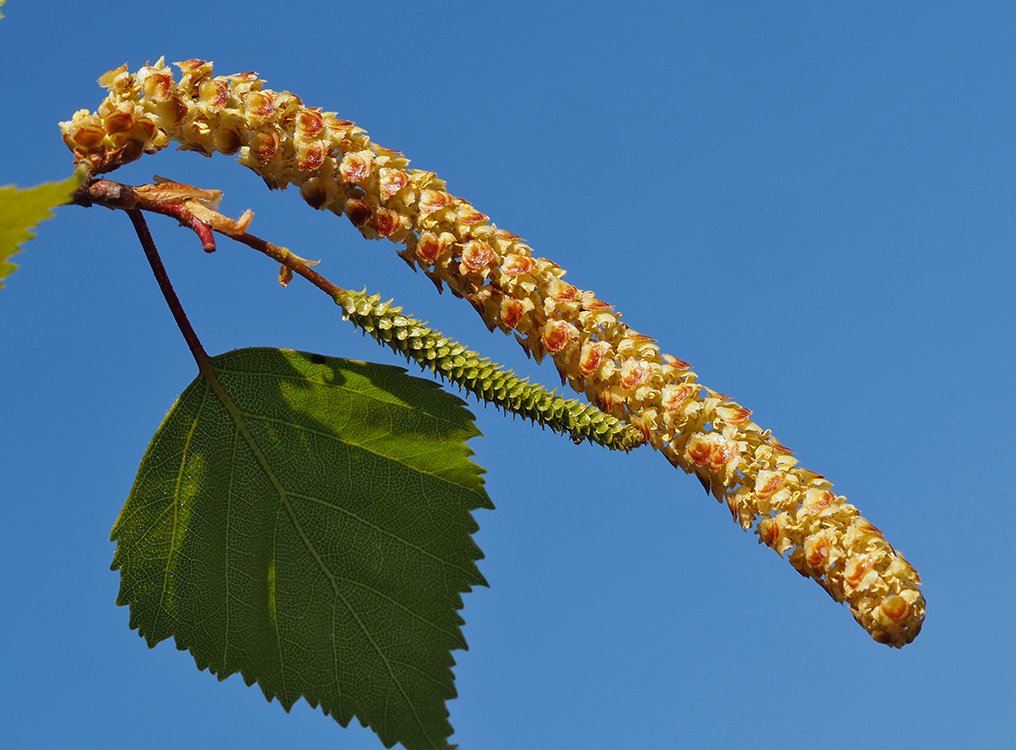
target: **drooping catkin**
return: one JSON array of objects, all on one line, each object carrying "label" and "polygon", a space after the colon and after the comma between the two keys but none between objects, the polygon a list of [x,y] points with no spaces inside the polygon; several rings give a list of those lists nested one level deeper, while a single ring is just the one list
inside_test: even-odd
[{"label": "drooping catkin", "polygon": [[109,93],[95,114],[81,110],[61,126],[67,145],[96,174],[177,142],[180,148],[206,154],[234,154],[275,189],[294,184],[311,207],[345,215],[368,238],[386,238],[402,246],[399,255],[434,281],[469,301],[490,328],[512,333],[527,352],[539,360],[549,355],[565,381],[604,411],[637,427],[649,442],[674,465],[697,475],[709,492],[728,506],[734,520],[824,588],[835,600],[846,603],[856,620],[879,642],[901,647],[917,636],[926,610],[917,572],[824,476],[800,467],[790,450],[751,420],[751,411],[701,384],[687,363],[661,352],[654,340],[627,327],[611,305],[564,281],[564,269],[534,253],[521,237],[499,228],[464,199],[452,195],[433,172],[408,168],[408,158],[371,141],[365,130],[335,114],[305,106],[295,94],[266,90],[254,72],[215,77],[211,63],[194,59],[177,64],[182,74],[178,82],[162,60],[131,74],[124,65],[99,79]]}]

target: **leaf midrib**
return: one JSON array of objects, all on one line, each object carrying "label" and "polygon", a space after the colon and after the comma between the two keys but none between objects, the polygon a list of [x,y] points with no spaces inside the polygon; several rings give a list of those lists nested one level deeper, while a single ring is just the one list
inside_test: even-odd
[{"label": "leaf midrib", "polygon": [[289,499],[289,494],[273,470],[267,458],[248,427],[243,414],[218,379],[214,364],[210,361],[200,370],[207,384],[223,404],[234,424],[279,496],[280,502],[285,509],[298,535],[322,572],[329,581],[335,595],[346,607],[369,642],[383,662],[391,680],[398,688],[425,738],[432,747],[439,748],[430,736],[424,723],[419,716],[417,708],[396,676],[388,658],[367,629],[359,614],[342,593],[331,571],[325,564],[300,523]]}]

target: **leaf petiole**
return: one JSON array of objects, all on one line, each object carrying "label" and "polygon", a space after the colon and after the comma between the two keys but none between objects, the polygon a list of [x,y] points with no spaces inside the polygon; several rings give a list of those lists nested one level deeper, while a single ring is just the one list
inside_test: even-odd
[{"label": "leaf petiole", "polygon": [[143,214],[139,208],[128,208],[126,212],[132,223],[157,282],[177,325],[183,336],[200,372],[206,376],[212,372],[207,354],[188,318],[180,300],[174,289]]}]

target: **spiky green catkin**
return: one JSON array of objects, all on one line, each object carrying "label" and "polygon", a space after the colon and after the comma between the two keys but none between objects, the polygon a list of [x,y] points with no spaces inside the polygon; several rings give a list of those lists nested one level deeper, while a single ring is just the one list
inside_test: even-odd
[{"label": "spiky green catkin", "polygon": [[343,309],[346,318],[376,341],[459,386],[481,400],[561,433],[588,440],[613,450],[629,451],[645,443],[645,437],[638,429],[611,416],[590,405],[571,399],[564,399],[540,385],[522,378],[417,320],[403,314],[402,309],[365,292],[345,291],[332,297]]}]

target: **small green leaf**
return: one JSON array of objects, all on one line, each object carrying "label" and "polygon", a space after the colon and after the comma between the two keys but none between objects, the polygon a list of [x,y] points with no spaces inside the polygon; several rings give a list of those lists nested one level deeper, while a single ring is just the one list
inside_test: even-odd
[{"label": "small green leaf", "polygon": [[475,509],[492,507],[465,441],[479,434],[463,402],[429,381],[411,377],[399,368],[272,349],[245,349],[221,355],[181,395],[152,440],[111,537],[118,544],[112,567],[122,572],[118,604],[131,605],[130,623],[152,646],[169,636],[221,679],[238,672],[288,709],[301,697],[346,725],[354,717],[377,732],[386,747],[400,741],[407,749],[446,747],[452,730],[445,702],[455,696],[452,650],[466,648],[459,615],[462,593],[485,583],[474,562],[483,556],[472,540]]},{"label": "small green leaf", "polygon": [[61,182],[50,182],[31,188],[20,189],[12,185],[0,186],[0,289],[4,286],[3,279],[12,273],[18,266],[8,260],[19,251],[20,245],[35,236],[32,229],[43,220],[50,218],[52,209],[67,202],[72,194],[81,184],[83,176],[80,172]]}]

